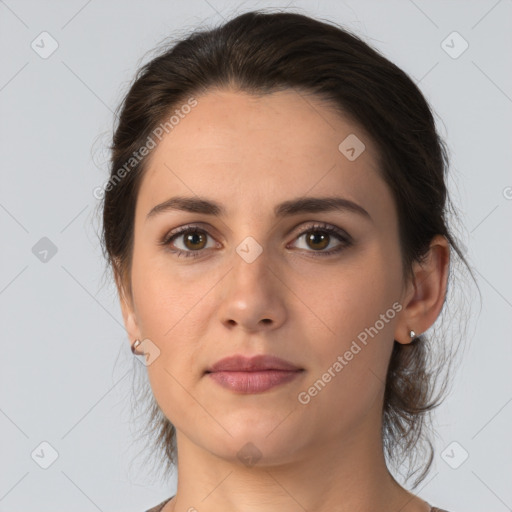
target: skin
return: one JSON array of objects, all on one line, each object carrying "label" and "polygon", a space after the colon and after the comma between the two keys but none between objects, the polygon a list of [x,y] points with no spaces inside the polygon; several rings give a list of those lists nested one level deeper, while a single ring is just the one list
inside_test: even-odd
[{"label": "skin", "polygon": [[[396,207],[390,191],[378,173],[376,148],[364,130],[338,114],[315,97],[288,90],[259,97],[231,90],[210,90],[152,151],[150,163],[141,185],[136,206],[131,277],[133,296],[127,299],[118,280],[123,318],[131,342],[148,338],[161,353],[146,367],[154,396],[167,418],[176,426],[179,456],[177,496],[164,507],[164,512],[299,511],[372,511],[429,512],[428,504],[401,487],[390,474],[384,460],[380,430],[385,377],[394,341],[409,343],[411,328],[418,334],[427,330],[439,315],[445,297],[450,247],[443,236],[434,237],[427,261],[414,267],[415,279],[407,284],[402,278]],[[203,374],[207,366],[230,354],[274,354],[305,369],[297,379],[259,394],[239,394],[225,389]],[[305,405],[298,402],[297,394],[308,389],[351,345],[359,333],[373,325],[396,301],[403,307],[331,381]],[[372,220],[348,211],[305,213],[277,220],[272,210],[277,203],[303,196],[335,196],[347,198],[366,208]],[[199,196],[220,202],[228,210],[225,217],[170,210],[146,220],[147,213],[156,205],[176,195]],[[354,243],[329,256],[318,255],[343,244],[332,234],[327,248],[300,235],[315,222],[323,222],[346,231]],[[186,236],[176,237],[173,246],[190,252],[197,247],[203,252],[198,258],[179,257],[158,243],[172,230],[190,223],[200,223],[204,238],[188,244]],[[354,132],[367,148],[352,162],[337,149],[341,141]],[[250,235],[261,245],[262,253],[249,264],[235,250]],[[244,464],[236,455],[249,442],[256,446],[261,456],[254,465]]]}]

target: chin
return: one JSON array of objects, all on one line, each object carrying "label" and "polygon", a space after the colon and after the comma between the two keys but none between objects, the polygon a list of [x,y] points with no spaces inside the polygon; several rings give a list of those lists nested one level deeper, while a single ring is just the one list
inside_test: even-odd
[{"label": "chin", "polygon": [[284,426],[275,428],[275,422],[272,429],[262,429],[253,422],[236,431],[223,422],[224,427],[231,433],[232,437],[226,433],[220,437],[216,436],[208,436],[203,447],[215,455],[230,462],[250,467],[255,466],[276,466],[293,462],[295,453],[301,449],[294,440],[300,439],[296,435],[289,432]]}]

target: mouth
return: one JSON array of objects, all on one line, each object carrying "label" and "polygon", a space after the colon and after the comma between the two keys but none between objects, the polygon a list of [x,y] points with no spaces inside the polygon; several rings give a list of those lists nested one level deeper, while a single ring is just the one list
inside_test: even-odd
[{"label": "mouth", "polygon": [[219,360],[205,371],[205,375],[223,387],[232,391],[240,393],[259,393],[292,381],[305,372],[305,370],[290,362],[272,355],[261,354],[253,357],[248,357],[241,355],[235,355]]}]

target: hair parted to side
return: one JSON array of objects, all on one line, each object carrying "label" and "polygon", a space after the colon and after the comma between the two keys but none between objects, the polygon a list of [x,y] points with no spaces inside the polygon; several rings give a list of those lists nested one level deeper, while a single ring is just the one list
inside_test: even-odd
[{"label": "hair parted to side", "polygon": [[[160,53],[140,69],[118,109],[119,115],[111,147],[110,173],[112,178],[146,142],[152,131],[182,105],[213,88],[235,90],[257,95],[292,89],[305,96],[312,94],[365,130],[376,145],[380,158],[379,169],[393,196],[397,208],[404,280],[412,278],[412,263],[423,260],[433,236],[441,234],[449,241],[451,254],[448,292],[452,291],[456,254],[474,279],[473,273],[448,225],[448,214],[457,215],[448,195],[445,179],[448,171],[447,149],[437,132],[431,109],[417,86],[403,71],[353,33],[331,22],[316,20],[302,14],[287,12],[266,12],[259,10],[242,14],[215,28],[198,30],[171,44],[166,43]],[[446,395],[451,367],[459,347],[433,329],[431,335],[421,334],[410,345],[395,342],[388,370],[383,408],[382,440],[387,461],[398,473],[402,464],[407,463],[406,480],[418,473],[413,489],[426,477],[432,464],[434,451],[429,430],[430,412],[441,404]],[[139,187],[149,159],[149,155],[133,165],[115,185],[106,189],[102,203],[103,215],[102,246],[107,266],[130,300],[132,296],[130,279],[135,207]],[[140,393],[136,405],[142,400],[147,406],[145,435],[149,436],[161,458],[166,477],[171,472],[176,461],[175,428],[161,411],[150,391],[139,383],[135,391]],[[464,340],[464,325],[453,330]],[[449,304],[448,296],[443,307],[443,317]]]}]

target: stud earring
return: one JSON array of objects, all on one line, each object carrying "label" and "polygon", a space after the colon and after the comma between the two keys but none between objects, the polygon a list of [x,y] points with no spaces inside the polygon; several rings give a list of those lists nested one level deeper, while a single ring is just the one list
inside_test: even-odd
[{"label": "stud earring", "polygon": [[141,355],[141,353],[137,351],[136,350],[139,345],[141,345],[142,342],[138,339],[134,341],[134,342],[131,346],[131,350],[134,355]]},{"label": "stud earring", "polygon": [[416,337],[416,334],[412,329],[409,334],[412,340],[413,339]]}]

